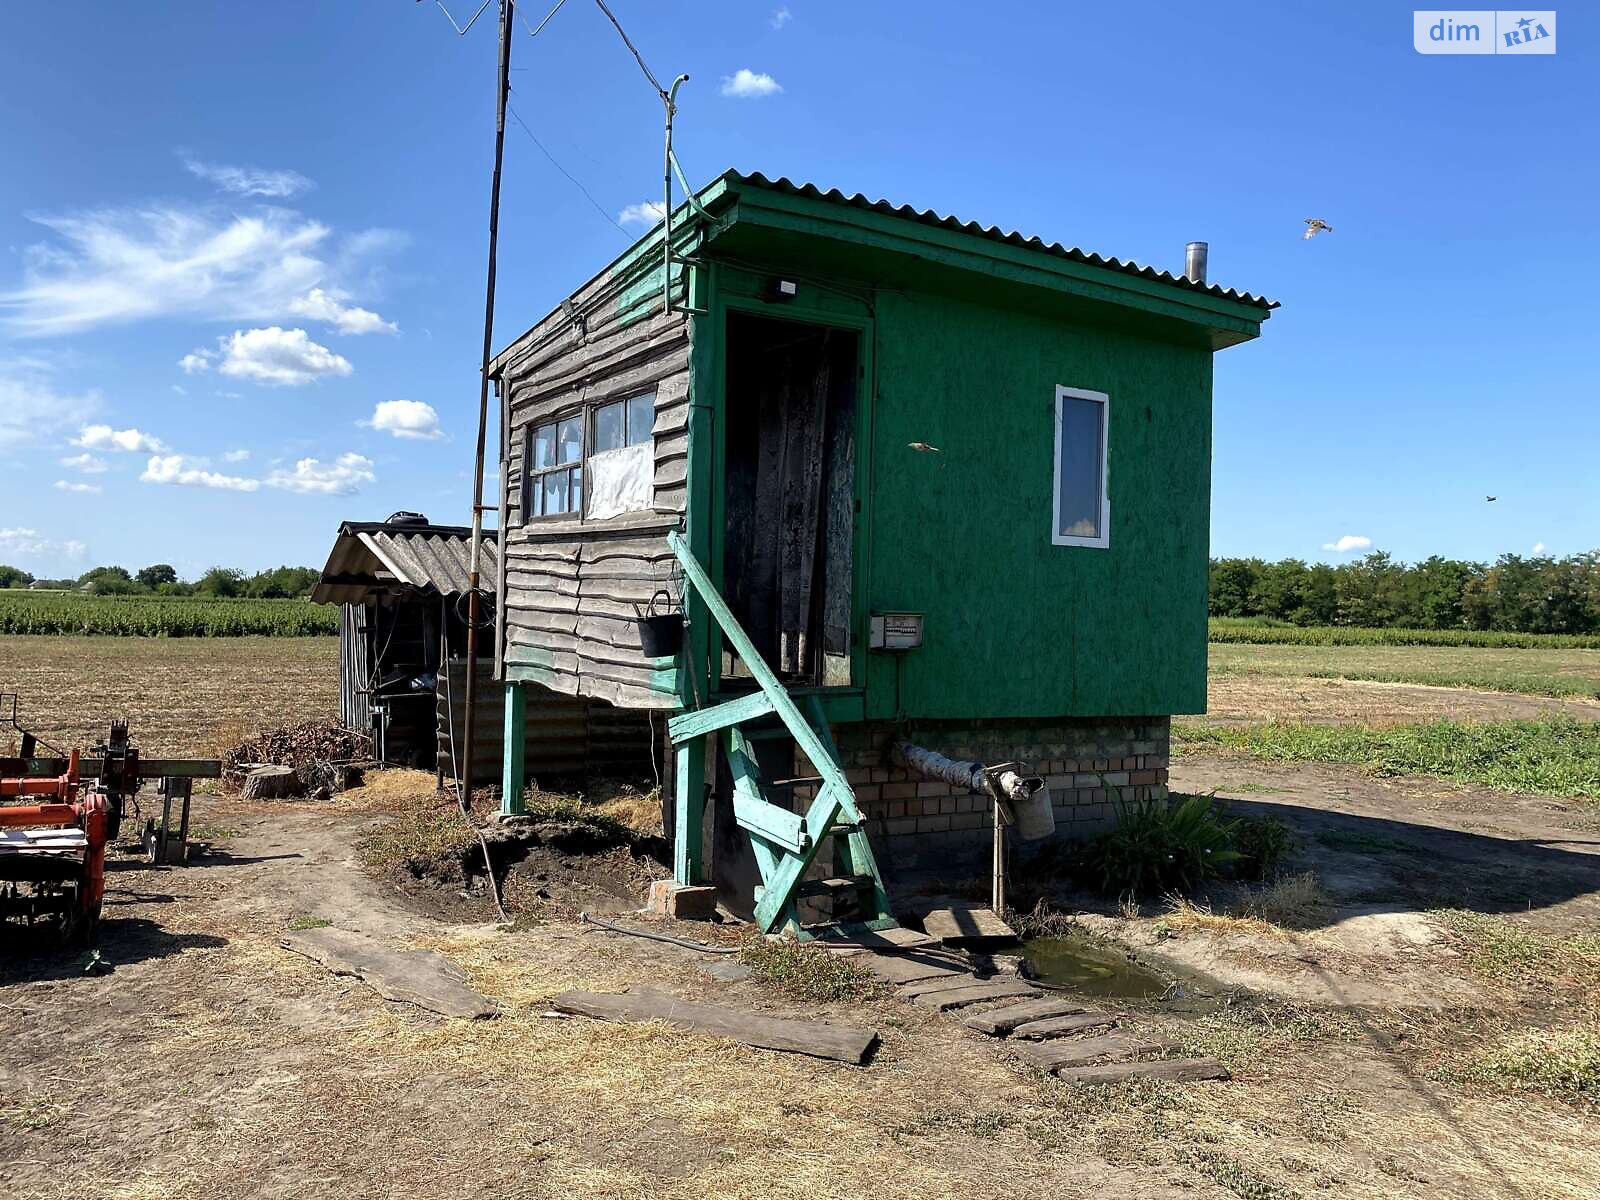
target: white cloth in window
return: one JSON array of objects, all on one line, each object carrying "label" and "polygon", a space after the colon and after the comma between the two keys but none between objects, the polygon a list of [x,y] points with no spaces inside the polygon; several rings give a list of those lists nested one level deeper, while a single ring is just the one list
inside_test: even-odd
[{"label": "white cloth in window", "polygon": [[602,520],[628,512],[650,509],[653,501],[653,447],[649,442],[594,454],[589,458],[586,483],[589,491],[587,516],[591,519]]}]

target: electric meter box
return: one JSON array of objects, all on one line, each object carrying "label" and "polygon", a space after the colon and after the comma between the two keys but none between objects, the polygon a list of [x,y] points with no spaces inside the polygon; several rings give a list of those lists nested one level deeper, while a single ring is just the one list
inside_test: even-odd
[{"label": "electric meter box", "polygon": [[917,648],[923,644],[924,614],[907,612],[872,613],[871,618],[869,648],[874,650],[901,651]]}]

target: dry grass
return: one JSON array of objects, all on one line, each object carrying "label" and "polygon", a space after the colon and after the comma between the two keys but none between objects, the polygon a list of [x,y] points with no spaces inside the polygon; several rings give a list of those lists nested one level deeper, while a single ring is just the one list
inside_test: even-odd
[{"label": "dry grass", "polygon": [[[135,744],[147,755],[210,756],[249,733],[303,719],[332,718],[337,712],[337,638],[213,638],[193,639],[36,636],[0,637],[0,685],[21,695],[19,718],[24,726],[57,744],[86,746],[104,737],[112,718],[129,718]],[[9,740],[0,732],[0,747]]]},{"label": "dry grass", "polygon": [[[1582,720],[1600,719],[1600,703],[1513,694],[1494,694],[1441,687],[1427,687],[1397,683],[1263,674],[1213,672],[1209,677],[1207,714],[1202,718],[1184,718],[1209,724],[1237,725],[1272,720],[1327,724],[1392,725],[1447,719],[1466,721],[1495,721],[1567,714]],[[1242,650],[1277,648],[1235,647]]]},{"label": "dry grass", "polygon": [[1312,928],[1327,914],[1332,902],[1312,871],[1281,877],[1267,884],[1246,890],[1225,912],[1218,913],[1209,905],[1199,905],[1182,896],[1169,896],[1167,910],[1159,922],[1169,931],[1199,930],[1219,934],[1250,934],[1282,939],[1294,931]]}]

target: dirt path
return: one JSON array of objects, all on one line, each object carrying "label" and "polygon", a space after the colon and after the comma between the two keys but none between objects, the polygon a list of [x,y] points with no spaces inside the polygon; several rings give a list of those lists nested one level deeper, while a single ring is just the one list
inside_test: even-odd
[{"label": "dirt path", "polygon": [[[557,921],[516,932],[435,922],[402,906],[396,893],[353,869],[350,846],[374,814],[291,805],[254,807],[203,797],[197,823],[216,828],[226,854],[174,871],[122,866],[111,875],[103,946],[112,974],[83,976],[73,955],[0,965],[0,1194],[26,1200],[362,1200],[381,1197],[823,1198],[1153,1198],[1290,1200],[1334,1188],[1348,1197],[1588,1197],[1600,1190],[1600,1151],[1581,1116],[1552,1103],[1473,1096],[1433,1083],[1407,1050],[1376,1030],[1349,1039],[1315,1021],[1289,1039],[1227,1040],[1235,1083],[1084,1093],[1019,1066],[989,1040],[893,1000],[844,1007],[790,1002],[753,981],[712,978],[706,956]],[[655,1027],[544,1018],[549,996],[568,987],[615,991],[636,982],[794,1016],[829,1017],[876,1025],[883,1044],[866,1069],[771,1053]],[[394,1003],[277,945],[291,921],[312,915],[404,945],[431,946],[453,957],[502,1012],[494,1021],[445,1021]]]}]

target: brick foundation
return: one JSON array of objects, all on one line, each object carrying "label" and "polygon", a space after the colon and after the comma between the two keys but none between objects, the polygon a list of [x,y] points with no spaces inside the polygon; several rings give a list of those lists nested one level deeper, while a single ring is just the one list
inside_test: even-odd
[{"label": "brick foundation", "polygon": [[[1170,750],[1170,717],[918,722],[911,740],[955,759],[993,763],[1019,760],[1047,779],[1059,838],[1078,839],[1101,832],[1114,822],[1118,792],[1126,803],[1166,796]],[[948,876],[985,868],[992,847],[992,814],[987,797],[953,789],[944,782],[920,780],[892,764],[889,750],[898,733],[891,723],[839,725],[832,730],[880,863],[889,871]],[[796,776],[815,774],[797,750]],[[809,798],[809,788],[796,789],[796,799]]]}]

